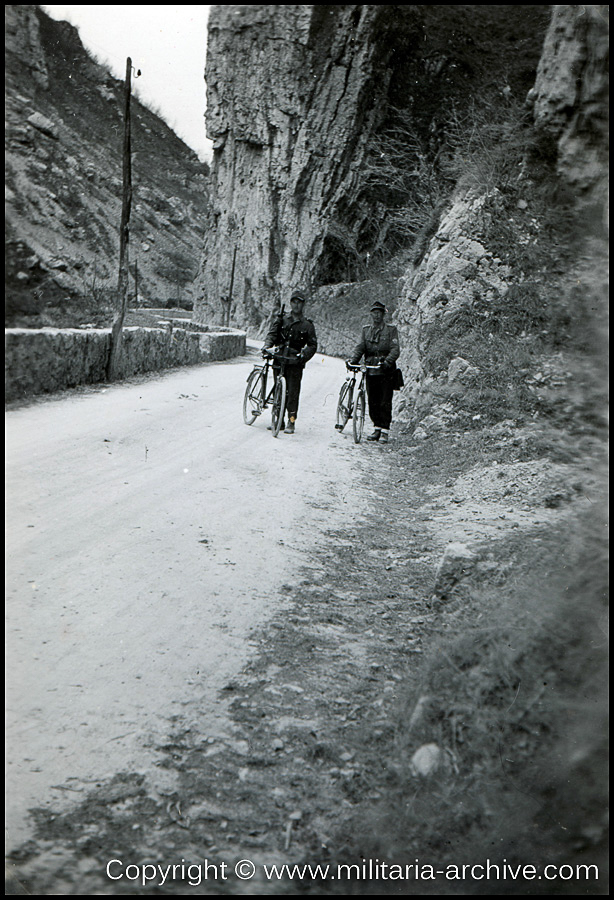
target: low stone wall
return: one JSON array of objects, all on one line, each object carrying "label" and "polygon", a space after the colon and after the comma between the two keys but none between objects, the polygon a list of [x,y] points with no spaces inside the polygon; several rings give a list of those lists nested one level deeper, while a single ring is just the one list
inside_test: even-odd
[{"label": "low stone wall", "polygon": [[[202,361],[218,361],[232,358],[239,355],[243,355],[246,351],[246,333],[229,330],[198,334],[200,356]],[[242,349],[238,352],[238,336],[241,335],[242,345]]]},{"label": "low stone wall", "polygon": [[[110,349],[111,329],[90,330],[45,328],[40,330],[20,329],[5,330],[5,402],[82,385],[104,382]],[[246,353],[246,333],[239,331],[227,330],[200,332],[175,328],[166,330],[131,327],[124,329],[119,374],[119,379],[177,366],[191,365],[227,359]]]}]

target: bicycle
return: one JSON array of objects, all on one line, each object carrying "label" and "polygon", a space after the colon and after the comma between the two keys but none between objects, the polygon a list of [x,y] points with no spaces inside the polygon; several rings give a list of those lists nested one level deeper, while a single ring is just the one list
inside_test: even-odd
[{"label": "bicycle", "polygon": [[[365,380],[368,371],[380,371],[380,365],[369,366],[364,363],[353,365],[346,361],[346,369],[350,372],[340,390],[337,408],[337,421],[335,426],[336,430],[342,432],[350,418],[352,417],[354,442],[358,444],[362,440],[366,408],[366,395]],[[356,388],[357,375],[360,371],[360,378]]]},{"label": "bicycle", "polygon": [[[272,417],[272,431],[273,437],[277,437],[281,429],[284,418],[287,388],[284,373],[285,363],[293,360],[274,350],[263,349],[262,353],[265,361],[263,365],[256,365],[248,377],[243,402],[243,416],[245,424],[252,425],[258,416],[270,405]],[[279,371],[274,374],[274,381],[267,393],[267,385],[270,369],[279,362]]]}]

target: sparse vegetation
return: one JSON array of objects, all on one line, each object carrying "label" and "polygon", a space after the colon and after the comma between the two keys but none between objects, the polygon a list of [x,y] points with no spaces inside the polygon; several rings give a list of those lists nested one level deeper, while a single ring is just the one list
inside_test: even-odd
[{"label": "sparse vegetation", "polygon": [[445,143],[440,156],[440,163],[443,171],[454,183],[458,191],[473,190],[481,194],[488,194],[496,190],[504,193],[517,188],[525,172],[528,157],[535,143],[536,137],[531,117],[523,103],[511,97],[501,96],[478,101],[474,99],[462,112],[455,105],[445,127]]},{"label": "sparse vegetation", "polygon": [[89,265],[83,264],[82,269],[83,295],[86,306],[84,312],[88,310],[97,317],[97,321],[102,321],[106,324],[111,324],[117,300],[117,285],[110,275],[106,263],[95,261]]},{"label": "sparse vegetation", "polygon": [[[473,279],[473,302],[461,308],[447,310],[448,295],[433,299],[442,309],[435,318],[422,323],[418,337],[423,371],[436,380],[429,391],[432,403],[454,400],[458,411],[486,425],[503,418],[542,414],[568,420],[587,406],[581,402],[560,403],[555,391],[540,390],[533,380],[548,359],[559,353],[591,354],[598,344],[604,351],[595,312],[603,309],[604,289],[585,268],[581,273],[574,264],[588,223],[555,173],[552,148],[528,121],[523,107],[511,100],[496,105],[491,99],[474,105],[463,119],[453,113],[438,163],[455,182],[456,194],[480,197],[469,237],[484,247],[490,258],[507,267],[505,292],[484,281],[475,270],[468,283]],[[479,370],[469,386],[446,385],[447,367],[454,357],[461,357]],[[420,262],[439,219],[437,206],[429,223],[413,239],[413,264]],[[558,387],[576,377],[568,370],[553,374]],[[388,166],[405,165],[398,150],[389,157]],[[422,402],[416,412],[418,419],[428,413],[428,404]],[[596,250],[596,272],[602,267],[601,250]],[[390,183],[403,183],[399,176]]]},{"label": "sparse vegetation", "polygon": [[366,162],[363,175],[366,193],[373,196],[384,209],[381,232],[378,236],[375,251],[386,245],[399,249],[414,245],[419,237],[433,233],[444,203],[449,195],[452,182],[443,175],[437,164],[437,158],[421,138],[410,113],[406,109],[390,110],[391,122],[387,129],[374,138],[369,156]]},{"label": "sparse vegetation", "polygon": [[[441,619],[428,656],[408,673],[406,701],[397,711],[389,782],[376,814],[351,820],[343,860],[434,858],[493,856],[502,846],[509,861],[604,863],[607,835],[605,790],[601,782],[606,765],[606,649],[601,634],[607,599],[607,548],[603,527],[608,517],[600,495],[592,495],[585,514],[552,530],[541,530],[483,548],[493,560],[508,560],[508,571],[495,564],[440,605]],[[605,482],[602,442],[607,432],[606,346],[607,322],[607,259],[598,210],[584,209],[556,172],[556,149],[551,137],[536,130],[526,107],[511,93],[495,93],[451,110],[436,155],[426,151],[409,116],[402,116],[380,144],[370,170],[371,188],[377,191],[381,245],[410,247],[415,265],[420,263],[439,222],[440,199],[452,194],[482,198],[470,235],[506,271],[504,291],[481,285],[476,266],[472,303],[449,311],[442,296],[438,313],[422,321],[417,348],[428,386],[425,403],[414,413],[417,422],[434,408],[448,407],[451,419],[412,460],[414,466],[450,469],[453,445],[460,441],[469,460],[492,458],[491,429],[503,421],[511,424],[510,443],[499,445],[498,461],[513,455],[515,443],[523,459],[582,464]],[[417,747],[431,742],[443,749],[445,762],[437,777],[421,782],[411,770],[410,759]],[[478,370],[466,384],[448,384],[448,365],[460,356]],[[548,509],[567,504],[575,488],[566,483],[543,502]],[[470,893],[493,892],[493,884],[471,883]],[[559,881],[555,893],[576,893],[579,888]],[[421,885],[422,892],[442,893],[435,886]],[[595,880],[585,892],[601,893]],[[422,184],[437,188],[420,194]],[[524,425],[531,438],[520,437]]]}]

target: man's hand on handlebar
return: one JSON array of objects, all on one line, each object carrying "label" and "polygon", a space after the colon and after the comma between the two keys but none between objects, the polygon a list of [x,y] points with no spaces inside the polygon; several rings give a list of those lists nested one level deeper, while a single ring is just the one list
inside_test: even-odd
[{"label": "man's hand on handlebar", "polygon": [[380,370],[382,367],[380,363],[374,366],[368,365],[364,362],[354,363],[349,359],[345,361],[347,369],[354,371],[370,370],[373,371]]},{"label": "man's hand on handlebar", "polygon": [[282,362],[290,364],[300,361],[300,357],[298,354],[294,356],[289,356],[283,352],[283,348],[274,347],[262,348],[262,356],[266,359],[270,359],[276,361],[277,363]]}]

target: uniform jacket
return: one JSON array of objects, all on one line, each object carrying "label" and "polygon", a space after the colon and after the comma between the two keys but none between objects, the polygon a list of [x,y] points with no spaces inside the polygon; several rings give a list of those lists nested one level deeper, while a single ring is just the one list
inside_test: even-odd
[{"label": "uniform jacket", "polygon": [[317,339],[314,325],[312,321],[304,317],[293,322],[290,314],[282,316],[279,312],[274,318],[265,340],[265,347],[280,346],[285,348],[284,352],[290,357],[296,356],[297,363],[305,364],[317,352]]},{"label": "uniform jacket", "polygon": [[364,354],[366,365],[375,365],[382,363],[391,369],[396,367],[396,362],[400,353],[400,344],[396,325],[384,324],[378,328],[373,325],[367,325],[363,327],[361,338],[354,350],[350,362],[356,366]]}]

